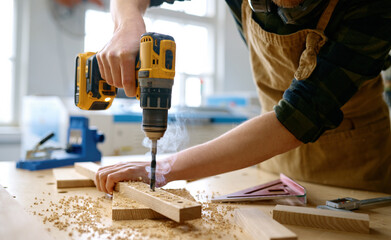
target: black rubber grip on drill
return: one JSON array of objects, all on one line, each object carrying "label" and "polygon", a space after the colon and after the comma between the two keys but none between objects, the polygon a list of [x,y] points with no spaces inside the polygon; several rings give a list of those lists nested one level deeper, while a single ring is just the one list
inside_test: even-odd
[{"label": "black rubber grip on drill", "polygon": [[94,55],[87,59],[88,71],[88,73],[86,77],[87,83],[87,92],[92,92],[92,96],[99,99],[102,97],[101,96],[99,92],[99,81],[102,80],[96,55]]},{"label": "black rubber grip on drill", "polygon": [[[140,88],[140,96],[141,94],[140,101],[140,105],[143,109],[147,107],[154,108],[169,109],[171,106],[171,89],[167,88]],[[160,100],[160,104],[158,104],[159,102],[159,98]]]}]

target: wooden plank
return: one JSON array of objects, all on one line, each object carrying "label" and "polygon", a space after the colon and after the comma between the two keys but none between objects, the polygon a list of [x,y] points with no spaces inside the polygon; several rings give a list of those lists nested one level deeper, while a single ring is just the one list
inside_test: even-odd
[{"label": "wooden plank", "polygon": [[112,209],[112,220],[131,220],[154,219],[161,219],[166,217],[139,203],[129,198],[118,192],[113,192]]},{"label": "wooden plank", "polygon": [[[145,196],[141,196],[139,200],[132,195],[130,200],[134,200],[138,201],[138,204],[134,204],[135,201],[131,201],[129,206],[125,206],[122,203],[121,207],[112,206],[112,219],[115,220],[157,218],[161,218],[162,214],[176,221],[180,222],[201,217],[201,205],[200,205],[176,195],[172,194],[158,188],[159,195],[167,200],[165,205],[170,206],[166,209],[164,209],[160,206],[156,206],[153,204],[154,200]],[[100,166],[92,162],[82,162],[78,163],[75,163],[75,170],[79,173],[89,178],[93,179]],[[168,216],[160,212],[159,213],[149,205],[145,204],[144,199],[148,199],[155,208],[164,210],[163,212],[167,213]],[[124,190],[124,192],[120,191],[121,198],[119,201],[130,197],[127,190]],[[150,192],[149,187],[145,188],[142,188],[143,191],[137,191],[140,193]],[[149,186],[143,183],[133,183],[142,186]],[[196,214],[198,210],[200,214]]]},{"label": "wooden plank", "polygon": [[235,218],[235,222],[250,236],[255,240],[297,240],[297,235],[267,215],[257,208],[240,208],[235,210],[234,214]]},{"label": "wooden plank", "polygon": [[90,179],[95,180],[95,175],[101,166],[93,162],[79,162],[74,164],[74,169],[75,167],[76,172],[89,178]]},{"label": "wooden plank", "polygon": [[[123,194],[116,192],[113,193],[112,212],[112,220],[130,220],[153,219],[166,218],[166,217],[154,211],[148,207],[124,196]],[[100,167],[98,164],[91,162],[81,162],[74,165],[75,169],[78,173],[83,175],[88,178],[94,179],[96,173]]]},{"label": "wooden plank", "polygon": [[369,218],[368,214],[367,214],[339,211],[320,209],[304,207],[289,206],[277,205],[273,211],[273,219],[274,219],[283,224],[288,224],[312,227],[318,228],[335,230],[352,232],[369,233]]},{"label": "wooden plank", "polygon": [[187,220],[197,219],[201,217],[201,205],[195,202],[176,195],[168,192],[162,189],[157,189],[153,192],[150,188],[149,185],[141,182],[121,182],[116,185],[116,190],[125,196],[145,205],[150,208],[159,213],[177,222],[183,222]]},{"label": "wooden plank", "polygon": [[57,169],[53,169],[53,174],[56,180],[57,188],[68,188],[87,187],[93,187],[95,186],[94,181],[76,172],[74,168],[61,168]]},{"label": "wooden plank", "polygon": [[46,240],[51,239],[48,233],[44,228],[43,224],[39,223],[38,218],[35,218],[24,211],[23,207],[18,203],[0,184],[0,201],[1,205],[0,210],[0,239],[26,240],[41,239]]}]

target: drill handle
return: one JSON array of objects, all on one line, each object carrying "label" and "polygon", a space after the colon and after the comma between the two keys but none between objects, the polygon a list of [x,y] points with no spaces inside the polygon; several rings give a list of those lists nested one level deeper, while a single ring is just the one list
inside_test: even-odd
[{"label": "drill handle", "polygon": [[[100,72],[96,54],[92,56],[87,60],[88,68],[88,73],[86,77],[87,79],[86,89],[87,91],[92,93],[92,97],[97,98],[101,98],[100,92],[99,89],[100,85],[99,82],[103,79]],[[107,84],[106,80],[102,85],[103,85],[103,90],[111,90],[111,87]],[[115,95],[117,92],[117,88],[113,88],[115,89]]]},{"label": "drill handle", "polygon": [[[104,80],[101,75],[97,59],[96,54],[92,56],[87,60],[90,74],[87,74],[91,77],[91,81],[87,81],[87,92],[91,91],[93,93],[93,97],[97,97],[100,98],[99,93],[99,87],[100,89],[99,81]],[[135,76],[136,98],[140,100],[140,92],[138,80],[138,72],[140,68],[141,64],[140,61],[139,52],[136,56],[135,67]],[[110,90],[110,86],[105,81],[103,84],[103,90]],[[114,87],[115,91],[116,94],[117,92],[117,88]]]}]

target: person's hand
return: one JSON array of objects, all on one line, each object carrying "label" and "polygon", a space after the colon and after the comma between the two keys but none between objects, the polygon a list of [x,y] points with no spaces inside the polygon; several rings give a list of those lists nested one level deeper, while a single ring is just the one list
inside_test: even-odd
[{"label": "person's hand", "polygon": [[149,183],[148,171],[147,173],[146,169],[148,165],[149,167],[149,163],[143,162],[131,162],[127,163],[122,163],[104,167],[100,168],[96,174],[95,179],[95,184],[98,190],[107,193],[112,194],[114,187],[117,182],[126,181],[142,181],[146,183]]},{"label": "person's hand", "polygon": [[[107,193],[112,194],[114,187],[117,182],[128,181],[141,181],[150,184],[150,162],[127,162],[104,167],[99,169],[95,176],[95,184],[98,190]],[[169,159],[165,159],[157,162],[156,169],[156,187],[161,187],[168,183],[167,175],[171,169],[171,163]]]},{"label": "person's hand", "polygon": [[[82,0],[54,0],[58,3],[64,6],[69,7],[73,7],[78,4],[82,2]],[[100,0],[88,0],[88,2],[93,3],[101,7],[103,7],[103,2]]]},{"label": "person's hand", "polygon": [[135,76],[135,60],[139,50],[141,36],[146,31],[144,22],[141,13],[137,13],[136,9],[134,14],[121,25],[117,27],[110,42],[106,44],[104,48],[97,54],[97,58],[101,75],[103,79],[105,79],[108,84],[119,88],[123,88],[127,96],[132,97],[136,95]]}]

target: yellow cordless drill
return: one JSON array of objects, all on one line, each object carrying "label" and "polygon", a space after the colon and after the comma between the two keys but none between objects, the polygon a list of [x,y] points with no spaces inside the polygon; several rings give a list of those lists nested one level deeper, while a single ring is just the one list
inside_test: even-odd
[{"label": "yellow cordless drill", "polygon": [[[175,61],[176,45],[173,37],[157,33],[146,33],[141,36],[139,55],[136,60],[136,87],[137,91],[136,96],[140,101],[140,106],[143,110],[142,119],[142,126],[146,136],[152,141],[151,156],[152,154],[151,167],[151,179],[150,186],[153,191],[155,188],[155,180],[156,162],[157,142],[165,133],[167,126],[168,109],[171,107],[171,94],[175,72]],[[101,77],[95,53],[91,52],[78,54],[76,61],[75,92],[75,105],[84,110],[103,110],[110,107],[117,92],[116,88],[107,84],[105,80]]]}]

